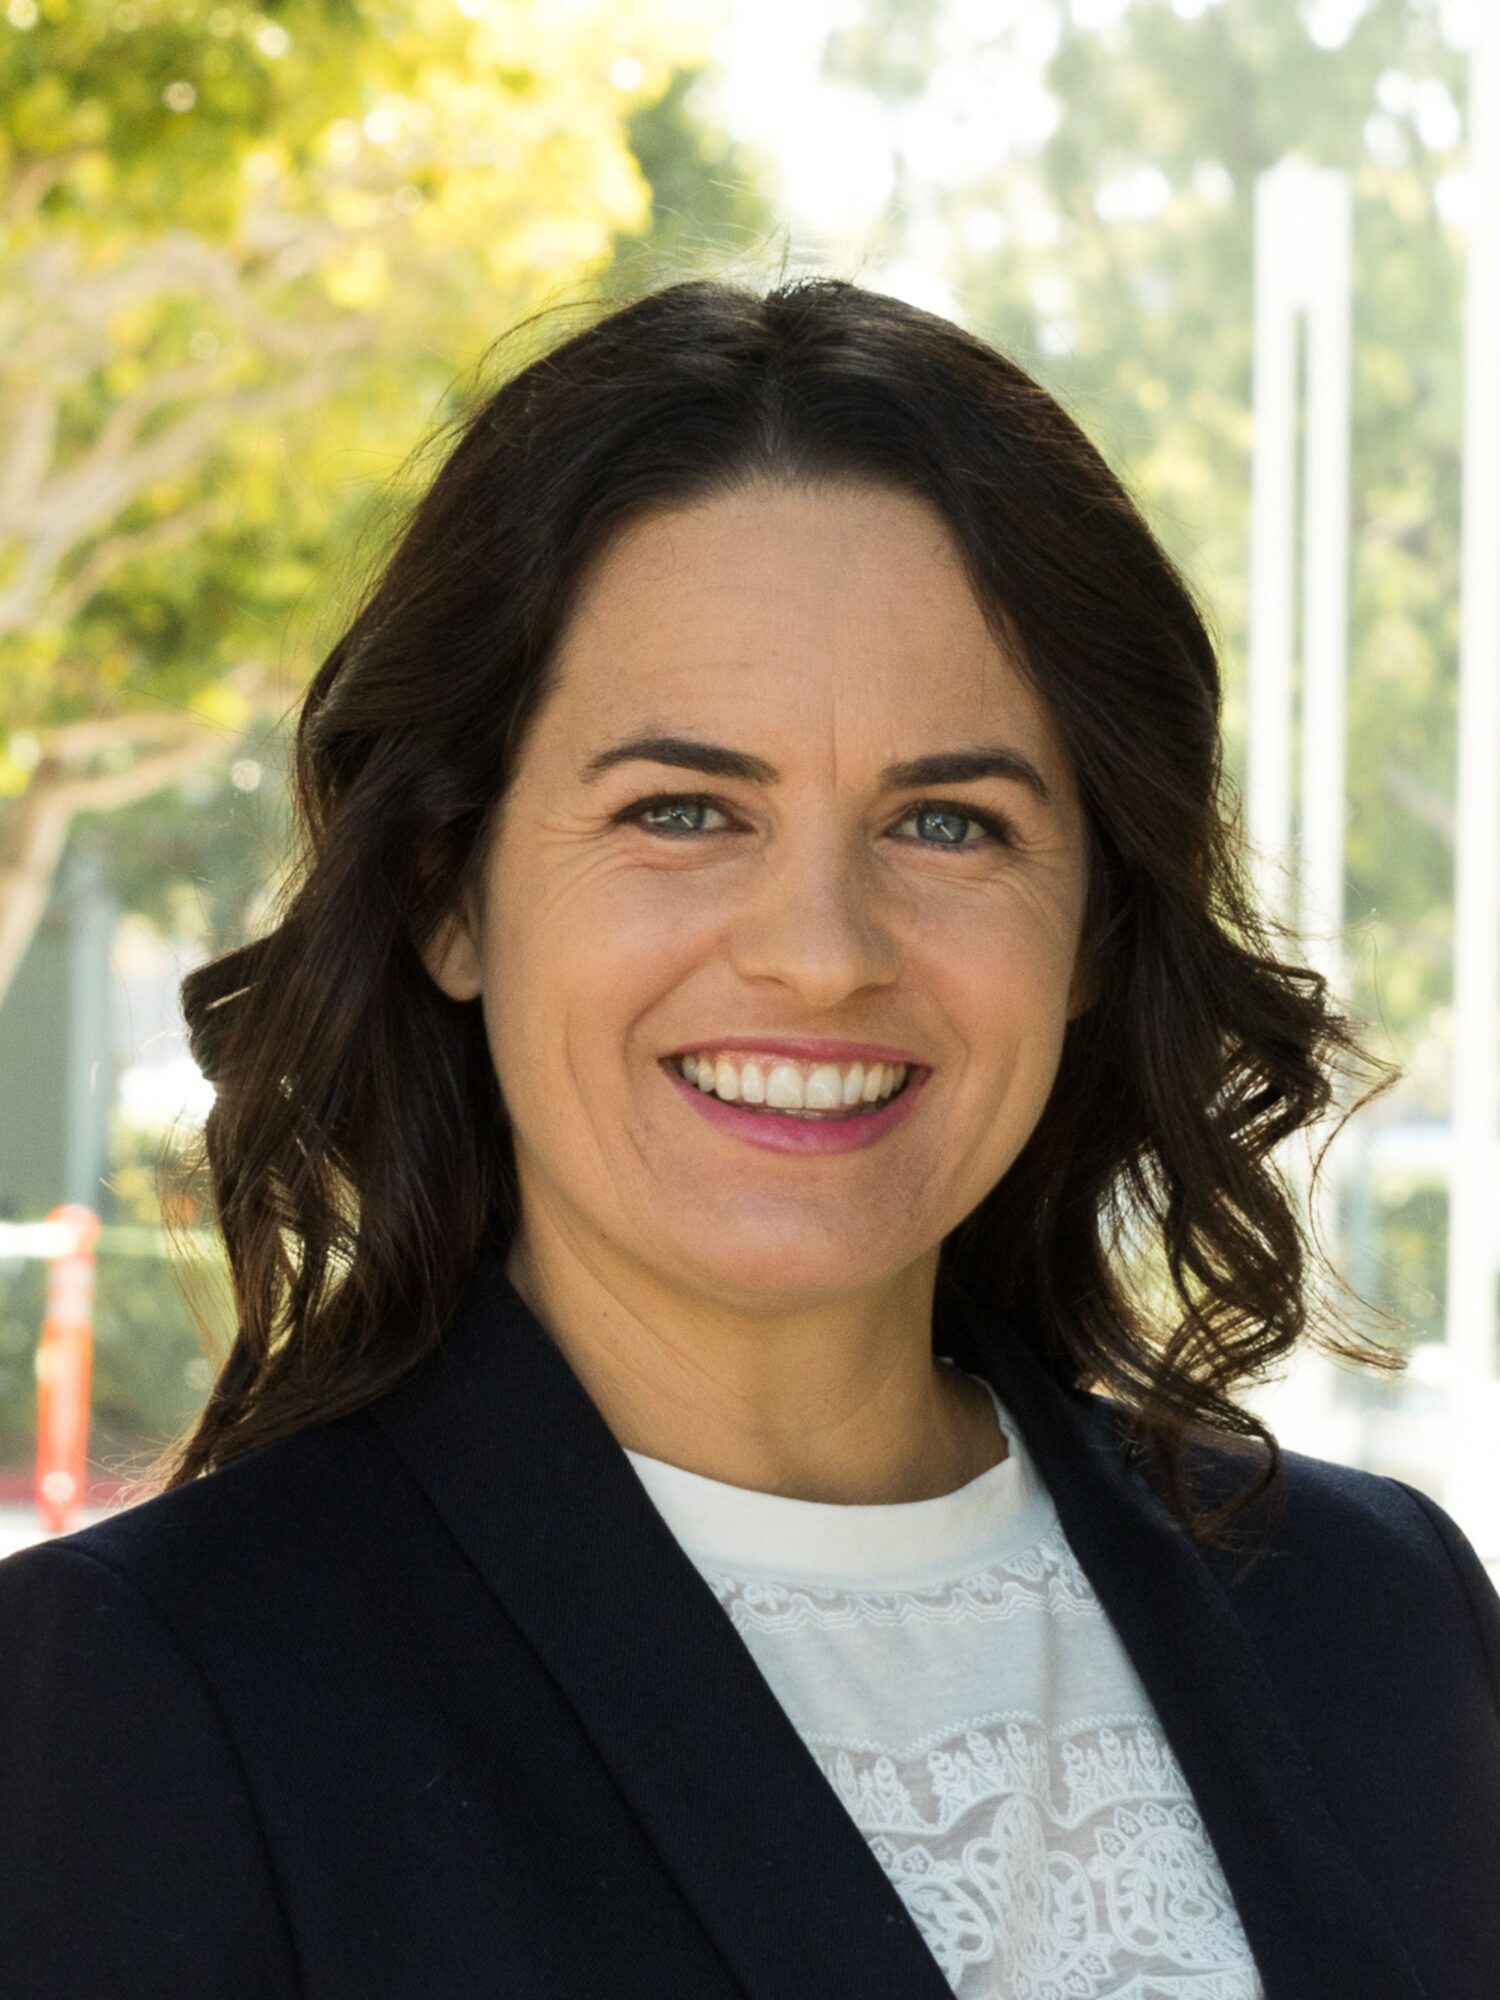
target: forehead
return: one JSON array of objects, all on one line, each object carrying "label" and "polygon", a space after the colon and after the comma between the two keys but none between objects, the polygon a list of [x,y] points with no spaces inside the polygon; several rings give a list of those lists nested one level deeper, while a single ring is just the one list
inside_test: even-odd
[{"label": "forehead", "polygon": [[795,723],[836,729],[842,742],[890,748],[890,741],[966,732],[997,719],[1025,735],[1040,757],[1058,749],[1048,716],[988,626],[943,515],[917,497],[872,487],[839,486],[797,491],[757,488],[635,520],[610,546],[589,578],[562,643],[554,726],[574,746],[631,726],[787,729]]}]

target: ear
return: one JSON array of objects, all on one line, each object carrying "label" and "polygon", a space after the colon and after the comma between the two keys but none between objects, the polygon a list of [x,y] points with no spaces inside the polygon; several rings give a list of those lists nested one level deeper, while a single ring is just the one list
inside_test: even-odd
[{"label": "ear", "polygon": [[445,920],[421,952],[423,963],[436,984],[451,999],[463,1001],[477,997],[481,993],[480,955],[467,918],[456,912]]}]

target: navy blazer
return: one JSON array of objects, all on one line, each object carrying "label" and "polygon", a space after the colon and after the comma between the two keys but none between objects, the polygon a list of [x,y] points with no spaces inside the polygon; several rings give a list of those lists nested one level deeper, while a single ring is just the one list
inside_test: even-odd
[{"label": "navy blazer", "polygon": [[[560,1350],[487,1252],[432,1358],[377,1403],[268,1446],[202,1479],[0,1561],[0,1988],[9,2000],[795,2000],[952,2000],[949,1987],[892,1885]],[[1500,1993],[1500,1600],[1469,1543],[1445,1511],[1405,1483],[1289,1452],[1283,1509],[1259,1507],[1276,1553],[1257,1565],[1195,1547],[1123,1447],[1116,1404],[1060,1385],[1021,1343],[952,1304],[937,1308],[933,1346],[991,1381],[1052,1494],[1065,1532],[1146,1687],[1210,1832],[1269,2000],[1495,2000]],[[1248,1472],[1215,1446],[1201,1461],[1239,1487]]]}]

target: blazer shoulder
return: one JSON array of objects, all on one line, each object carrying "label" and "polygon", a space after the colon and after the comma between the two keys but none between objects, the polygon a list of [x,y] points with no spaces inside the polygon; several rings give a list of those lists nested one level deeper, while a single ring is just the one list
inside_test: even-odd
[{"label": "blazer shoulder", "polygon": [[186,1484],[137,1500],[47,1544],[91,1557],[132,1581],[148,1602],[170,1617],[170,1605],[226,1573],[313,1560],[325,1537],[336,1538],[362,1517],[376,1525],[405,1483],[404,1470],[363,1411],[297,1430]]},{"label": "blazer shoulder", "polygon": [[[1279,1484],[1286,1493],[1271,1503],[1289,1523],[1289,1533],[1351,1563],[1367,1556],[1382,1564],[1401,1560],[1424,1572],[1438,1593],[1463,1600],[1477,1623],[1484,1648],[1494,1664],[1500,1631],[1500,1599],[1478,1554],[1462,1528],[1432,1496],[1395,1476],[1281,1447]],[[1222,1463],[1245,1464],[1233,1454],[1225,1454]]]},{"label": "blazer shoulder", "polygon": [[1488,1670],[1489,1684],[1496,1712],[1500,1717],[1500,1593],[1470,1539],[1459,1525],[1429,1494],[1393,1477],[1387,1483],[1399,1489],[1424,1516],[1439,1543],[1468,1604]]},{"label": "blazer shoulder", "polygon": [[[1230,1528],[1231,1536],[1242,1537],[1244,1558],[1263,1548],[1272,1558],[1257,1579],[1271,1601],[1310,1607],[1319,1591],[1346,1601],[1377,1589],[1388,1595],[1398,1577],[1409,1602],[1422,1605],[1430,1617],[1476,1661],[1492,1708],[1500,1719],[1500,1594],[1464,1530],[1435,1499],[1402,1479],[1281,1446],[1276,1480]],[[1268,1456],[1256,1442],[1201,1431],[1194,1436],[1186,1457],[1190,1483],[1201,1504],[1218,1506],[1249,1486]],[[1086,1423],[1118,1452],[1125,1450],[1124,1407],[1097,1392],[1079,1392]],[[1220,1551],[1205,1552],[1212,1569],[1228,1577],[1243,1557]],[[1286,1584],[1295,1576],[1296,1586],[1281,1598],[1267,1588],[1268,1575]],[[1253,1603],[1259,1594],[1254,1586],[1240,1601]]]},{"label": "blazer shoulder", "polygon": [[126,1577],[94,1553],[60,1538],[32,1545],[0,1561],[0,1932],[7,1939],[7,1991],[29,2000],[66,1992],[119,2000],[147,1991],[192,1993],[204,2000],[290,2000],[300,1992],[287,1917],[245,1774],[212,1693],[176,1638]]},{"label": "blazer shoulder", "polygon": [[1403,1560],[1426,1573],[1435,1592],[1462,1603],[1475,1627],[1500,1701],[1500,1598],[1475,1547],[1459,1524],[1433,1496],[1394,1476],[1284,1449],[1282,1455],[1288,1489],[1308,1532],[1333,1549],[1349,1546],[1352,1535],[1356,1551],[1373,1550],[1384,1560]]},{"label": "blazer shoulder", "polygon": [[[1280,1446],[1276,1481],[1249,1511],[1251,1520],[1294,1521],[1298,1535],[1318,1537],[1353,1533],[1400,1542],[1421,1559],[1446,1573],[1449,1553],[1461,1542],[1471,1582],[1474,1570],[1487,1585],[1482,1565],[1455,1522],[1429,1496],[1389,1475]],[[1259,1441],[1200,1428],[1191,1434],[1184,1461],[1192,1489],[1215,1506],[1248,1487],[1269,1458]],[[1125,1453],[1129,1414],[1122,1404],[1095,1391],[1075,1391],[1086,1424],[1116,1452]]]}]

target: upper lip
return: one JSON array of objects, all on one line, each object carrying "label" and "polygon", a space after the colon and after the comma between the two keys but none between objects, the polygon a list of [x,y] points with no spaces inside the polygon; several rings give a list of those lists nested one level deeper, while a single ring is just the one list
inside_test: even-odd
[{"label": "upper lip", "polygon": [[803,1060],[832,1062],[875,1061],[919,1067],[926,1067],[909,1052],[892,1046],[816,1038],[748,1034],[710,1037],[685,1043],[670,1053],[670,1060],[688,1054],[709,1054],[728,1052],[779,1054]]}]

